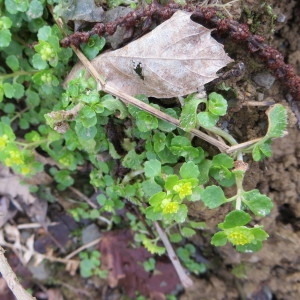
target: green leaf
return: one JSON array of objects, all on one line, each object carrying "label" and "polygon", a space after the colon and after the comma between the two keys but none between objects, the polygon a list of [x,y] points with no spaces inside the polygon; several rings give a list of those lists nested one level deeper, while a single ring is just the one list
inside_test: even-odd
[{"label": "green leaf", "polygon": [[153,136],[153,143],[154,151],[157,153],[161,151],[165,148],[166,139],[166,135],[162,132],[157,131]]},{"label": "green leaf", "polygon": [[199,175],[200,174],[198,166],[192,161],[188,161],[190,162],[183,163],[183,165],[181,167],[179,172],[181,177],[184,178],[197,178]]},{"label": "green leaf", "polygon": [[175,136],[171,141],[171,146],[183,147],[184,146],[191,146],[191,141],[185,137],[181,136]]},{"label": "green leaf", "polygon": [[156,206],[160,207],[163,200],[166,199],[167,195],[165,192],[158,192],[149,199],[149,204],[152,206]]},{"label": "green leaf", "polygon": [[216,155],[215,155],[212,160],[213,167],[214,166],[222,166],[228,168],[232,168],[234,160],[228,155],[223,153],[221,153]]},{"label": "green leaf", "polygon": [[268,129],[266,136],[266,138],[273,138],[280,137],[284,136],[286,132],[287,120],[287,111],[285,107],[283,105],[279,104],[275,104],[275,105],[269,108],[266,113],[268,117],[269,124]]},{"label": "green leaf", "polygon": [[93,139],[96,135],[97,133],[97,129],[95,126],[89,127],[87,128],[83,126],[81,122],[79,122],[79,121],[75,123],[75,132],[77,133],[78,137],[79,138],[85,141]]},{"label": "green leaf", "polygon": [[209,93],[208,110],[209,112],[217,116],[223,116],[226,114],[227,110],[227,102],[223,97],[223,96],[214,92],[210,94]]},{"label": "green leaf", "polygon": [[169,237],[171,242],[173,243],[177,243],[181,242],[183,238],[181,234],[177,233],[173,233],[175,234],[170,234]]},{"label": "green leaf", "polygon": [[160,161],[156,160],[157,159],[153,159],[148,161],[147,160],[144,164],[144,169],[146,178],[147,177],[154,177],[160,175],[161,171],[161,165]]},{"label": "green leaf", "polygon": [[19,68],[19,62],[18,58],[14,55],[9,55],[6,59],[6,63],[12,71],[17,71]]},{"label": "green leaf", "polygon": [[200,126],[205,128],[209,128],[215,126],[219,119],[219,116],[213,115],[212,113],[208,112],[201,112],[197,114],[197,118]]},{"label": "green leaf", "polygon": [[182,229],[181,227],[181,232],[183,236],[184,237],[188,238],[191,237],[196,234],[196,231],[191,228],[187,227],[183,227]]},{"label": "green leaf", "polygon": [[58,187],[60,189],[64,189],[69,186],[70,186],[74,183],[74,179],[70,176],[70,172],[66,170],[59,170],[61,171],[57,171],[54,175],[54,179],[60,184]]},{"label": "green leaf", "polygon": [[158,119],[154,116],[145,111],[141,111],[137,113],[137,117],[136,124],[138,128],[141,132],[147,132],[158,127]]},{"label": "green leaf", "polygon": [[145,197],[150,197],[159,192],[162,190],[162,187],[158,184],[155,182],[153,178],[151,178],[142,182],[142,189],[144,193]]},{"label": "green leaf", "polygon": [[23,97],[25,92],[24,87],[22,84],[15,82],[14,84],[13,82],[14,94],[14,98],[19,99]]},{"label": "green leaf", "polygon": [[267,239],[270,236],[260,227],[255,227],[251,229],[251,231],[255,238],[255,240],[259,241],[263,241]]},{"label": "green leaf", "polygon": [[211,240],[211,244],[215,246],[224,246],[227,242],[227,237],[225,233],[226,232],[221,231],[216,233],[215,233],[212,238]]},{"label": "green leaf", "polygon": [[33,55],[32,60],[32,64],[35,69],[39,70],[43,70],[47,68],[48,66],[47,62],[42,59],[40,54],[38,53],[37,53]]},{"label": "green leaf", "polygon": [[124,167],[133,169],[137,169],[141,168],[141,164],[145,156],[145,153],[139,154],[137,154],[134,150],[130,150],[123,159],[122,164]]},{"label": "green leaf", "polygon": [[29,4],[28,0],[5,0],[5,6],[8,12],[12,14],[16,14],[18,12],[25,12],[28,8]]},{"label": "green leaf", "polygon": [[178,183],[179,179],[177,175],[169,175],[165,181],[165,188],[166,190],[171,191],[176,184]]},{"label": "green leaf", "polygon": [[262,217],[268,215],[273,207],[273,204],[270,198],[265,195],[261,194],[258,190],[255,189],[250,191],[242,193],[245,200],[244,202],[248,207],[256,216],[260,216]]},{"label": "green leaf", "polygon": [[207,229],[207,226],[205,222],[201,222],[191,221],[188,223],[192,228],[197,229]]},{"label": "green leaf", "polygon": [[101,98],[101,101],[102,105],[110,111],[114,112],[118,111],[118,117],[119,119],[123,119],[127,117],[128,115],[128,111],[126,107],[123,102],[122,102],[111,95],[107,94]]},{"label": "green leaf", "polygon": [[205,100],[198,99],[195,94],[191,94],[185,99],[180,118],[180,125],[185,131],[189,131],[193,128],[195,128],[197,119],[196,117],[198,105]]},{"label": "green leaf", "polygon": [[262,247],[262,242],[258,241],[254,243],[251,243],[243,245],[236,246],[236,250],[240,252],[249,254],[250,253],[258,252]]},{"label": "green leaf", "polygon": [[10,114],[14,112],[15,110],[15,105],[12,103],[6,103],[3,108],[3,110],[6,114]]},{"label": "green leaf", "polygon": [[40,28],[39,28],[37,36],[38,36],[38,40],[41,41],[47,41],[49,37],[50,35],[51,37],[52,32],[51,27],[46,25],[44,26]]},{"label": "green leaf", "polygon": [[12,84],[6,82],[3,84],[3,88],[5,96],[10,99],[14,97],[14,88]]},{"label": "green leaf", "polygon": [[100,37],[97,35],[92,35],[89,40],[86,44],[81,44],[80,47],[85,55],[89,60],[91,60],[96,57],[103,48],[105,45],[106,41],[104,37]]},{"label": "green leaf", "polygon": [[12,24],[13,24],[10,18],[5,16],[1,16],[3,17],[0,17],[0,31],[11,28]]},{"label": "green leaf", "polygon": [[188,210],[185,204],[180,204],[179,207],[179,209],[175,215],[174,213],[175,217],[174,215],[174,220],[178,223],[184,223],[186,221]]},{"label": "green leaf", "polygon": [[29,7],[26,13],[27,16],[31,19],[36,19],[42,16],[44,7],[43,8],[43,4],[38,0],[32,0],[30,3]]},{"label": "green leaf", "polygon": [[271,140],[265,140],[267,141],[258,142],[254,147],[252,151],[252,156],[254,161],[259,161],[265,158],[266,157],[271,157],[272,152],[271,145]]},{"label": "green leaf", "polygon": [[209,186],[202,191],[201,194],[201,199],[207,207],[211,209],[216,208],[225,203],[227,199],[226,198],[223,191],[220,187],[213,185],[211,186]]},{"label": "green leaf", "polygon": [[[176,126],[168,122],[164,121],[160,119],[158,119],[158,129],[165,132],[171,132],[176,129]],[[177,115],[175,110],[171,108],[166,108],[168,109],[161,109],[162,111],[171,116],[177,119]]]},{"label": "green leaf", "polygon": [[251,216],[247,213],[243,211],[239,210],[234,210],[226,215],[224,222],[220,224],[220,228],[225,229],[232,228],[237,226],[241,226],[245,225],[251,221]]},{"label": "green leaf", "polygon": [[11,33],[9,29],[5,29],[0,31],[0,48],[8,47],[11,41]]},{"label": "green leaf", "polygon": [[146,214],[146,218],[152,221],[157,221],[162,219],[162,213],[161,211],[157,211],[154,207],[150,206],[148,207],[147,207],[145,212]]}]

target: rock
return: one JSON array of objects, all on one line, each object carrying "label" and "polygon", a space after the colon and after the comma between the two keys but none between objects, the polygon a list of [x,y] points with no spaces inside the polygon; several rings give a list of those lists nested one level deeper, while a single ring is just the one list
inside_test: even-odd
[{"label": "rock", "polygon": [[99,228],[94,224],[92,224],[83,229],[82,234],[82,242],[83,244],[87,244],[99,238],[101,235]]},{"label": "rock", "polygon": [[263,73],[259,73],[254,76],[253,79],[256,84],[267,89],[270,89],[273,84],[275,80],[275,77],[270,74],[271,73],[265,72],[261,72]]}]

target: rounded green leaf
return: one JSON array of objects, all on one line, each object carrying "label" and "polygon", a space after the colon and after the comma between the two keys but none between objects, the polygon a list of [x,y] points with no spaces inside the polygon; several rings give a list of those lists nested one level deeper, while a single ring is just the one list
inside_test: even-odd
[{"label": "rounded green leaf", "polygon": [[8,98],[10,99],[13,98],[14,94],[14,88],[12,84],[8,83],[4,83],[3,86],[4,95]]},{"label": "rounded green leaf", "polygon": [[243,197],[244,195],[245,201],[246,199],[245,203],[248,207],[254,214],[258,216],[263,216],[261,217],[268,215],[273,207],[273,204],[270,198],[265,195],[261,194],[258,190],[255,189],[248,192],[244,192]]},{"label": "rounded green leaf", "polygon": [[228,155],[224,153],[220,153],[220,154],[215,155],[212,160],[213,167],[214,166],[218,166],[222,167],[231,168],[233,167],[233,164],[234,160]]},{"label": "rounded green leaf", "polygon": [[156,160],[157,159],[151,159],[153,160],[146,161],[144,165],[145,176],[148,177],[154,177],[160,175],[161,171],[161,165],[160,161]]},{"label": "rounded green leaf", "polygon": [[213,185],[204,189],[201,193],[201,199],[207,207],[211,209],[219,207],[221,205],[226,202],[226,198],[223,191],[220,187]]},{"label": "rounded green leaf", "polygon": [[6,59],[6,63],[12,71],[17,71],[19,68],[19,62],[18,58],[14,55],[9,55]]},{"label": "rounded green leaf", "polygon": [[37,53],[33,55],[32,60],[32,64],[35,69],[39,70],[43,70],[47,68],[48,66],[47,62],[42,59],[40,54],[38,53]]},{"label": "rounded green leaf", "polygon": [[0,48],[8,47],[11,41],[11,34],[9,30],[7,29],[3,30],[1,30],[0,33]]},{"label": "rounded green leaf", "polygon": [[243,211],[239,210],[235,210],[226,215],[224,222],[222,224],[222,228],[225,229],[234,227],[238,226],[242,226],[245,225],[251,221],[251,216],[247,213]]},{"label": "rounded green leaf", "polygon": [[180,169],[180,176],[183,178],[197,178],[199,174],[200,174],[199,169],[197,165],[195,165],[193,161],[188,161],[190,162],[183,163],[183,164]]},{"label": "rounded green leaf", "polygon": [[215,246],[224,246],[227,242],[227,238],[226,234],[222,231],[215,233],[212,238],[211,240],[211,244]]},{"label": "rounded green leaf", "polygon": [[209,93],[208,110],[209,112],[217,116],[223,116],[226,114],[228,105],[226,100],[223,97],[223,96],[214,92],[210,94]]},{"label": "rounded green leaf", "polygon": [[248,253],[253,253],[259,251],[262,247],[262,242],[258,241],[253,243],[242,245],[240,245],[236,246],[236,250],[240,252],[250,254]]},{"label": "rounded green leaf", "polygon": [[149,131],[158,127],[158,121],[156,117],[144,111],[141,111],[137,113],[137,117],[136,124],[138,128],[141,132],[145,132]]},{"label": "rounded green leaf", "polygon": [[207,128],[215,126],[219,118],[218,116],[211,114],[213,113],[207,112],[201,112],[197,114],[197,118],[200,126],[202,127],[206,127]]},{"label": "rounded green leaf", "polygon": [[43,8],[44,10],[43,4],[38,0],[32,0],[30,3],[29,7],[26,13],[27,17],[31,19],[35,19],[41,17],[43,13]]},{"label": "rounded green leaf", "polygon": [[194,229],[187,227],[183,227],[182,229],[181,227],[181,232],[183,236],[187,238],[191,237],[196,234],[196,231]]}]

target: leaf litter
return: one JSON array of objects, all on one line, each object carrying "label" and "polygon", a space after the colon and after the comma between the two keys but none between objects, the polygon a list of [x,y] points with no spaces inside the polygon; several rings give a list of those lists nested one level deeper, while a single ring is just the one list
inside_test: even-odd
[{"label": "leaf litter", "polygon": [[[202,89],[204,85],[218,77],[217,72],[228,64],[233,61],[224,51],[224,46],[211,37],[211,31],[203,26],[190,20],[191,13],[181,11],[177,11],[171,18],[155,28],[154,30],[140,38],[117,50],[104,53],[92,60],[93,65],[99,73],[105,77],[106,84],[114,86],[123,92],[132,95],[143,94],[150,97],[163,98],[169,98],[187,95]],[[69,75],[66,79],[66,83],[73,78],[83,66],[79,64],[74,67]]]}]

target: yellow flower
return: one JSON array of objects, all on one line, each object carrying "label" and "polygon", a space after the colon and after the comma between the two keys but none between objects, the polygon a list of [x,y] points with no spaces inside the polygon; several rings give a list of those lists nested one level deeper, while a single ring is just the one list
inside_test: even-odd
[{"label": "yellow flower", "polygon": [[20,165],[24,164],[24,159],[22,153],[14,150],[13,150],[9,152],[9,154],[10,156],[5,159],[4,162],[6,165],[7,166],[9,167],[13,165]]},{"label": "yellow flower", "polygon": [[0,150],[3,150],[6,146],[9,139],[9,138],[5,133],[4,135],[0,137]]},{"label": "yellow flower", "polygon": [[25,165],[21,167],[20,172],[22,175],[28,175],[31,171],[31,169],[26,165]]},{"label": "yellow flower", "polygon": [[227,237],[230,242],[234,245],[243,245],[248,244],[252,242],[254,238],[254,236],[248,228],[237,228],[229,231],[229,233],[227,233]]},{"label": "yellow flower", "polygon": [[181,199],[184,198],[184,197],[192,194],[192,186],[190,182],[186,182],[184,183],[180,183],[174,186],[173,188],[177,193],[178,191],[179,196]]},{"label": "yellow flower", "polygon": [[176,213],[179,209],[179,203],[177,202],[170,202],[166,204],[163,208],[163,214],[169,214]]}]

